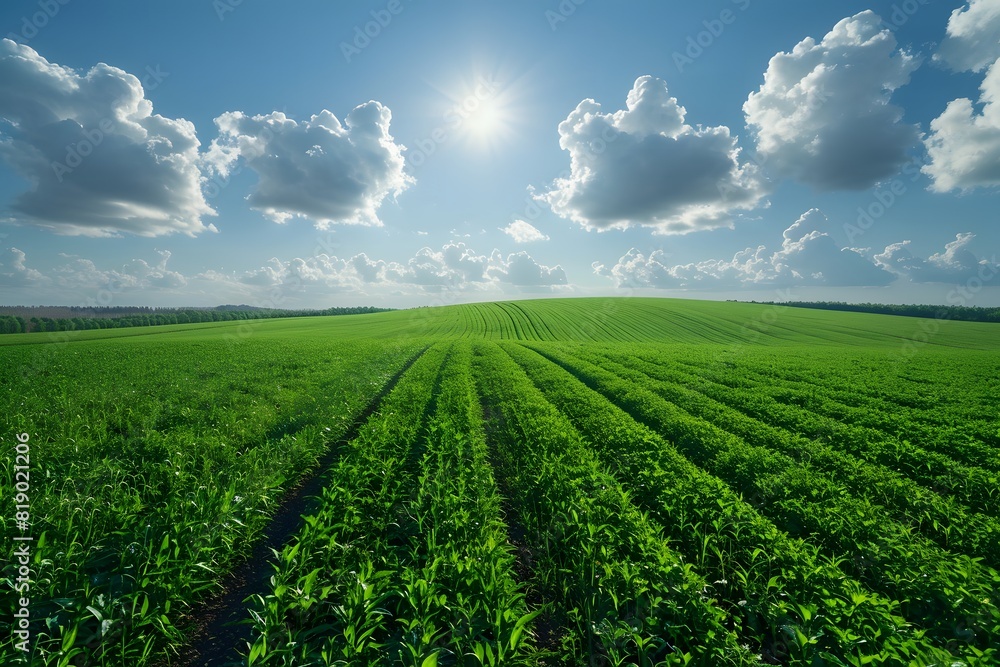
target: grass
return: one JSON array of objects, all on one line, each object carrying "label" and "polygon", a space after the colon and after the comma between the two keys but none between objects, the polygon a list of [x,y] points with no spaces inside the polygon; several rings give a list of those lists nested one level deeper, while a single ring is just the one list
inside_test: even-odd
[{"label": "grass", "polygon": [[[301,318],[0,337],[6,391],[0,399],[3,434],[30,434],[31,653],[15,651],[10,632],[18,595],[5,595],[0,612],[0,664],[88,666],[183,664],[203,604],[220,594],[226,574],[252,551],[283,499],[321,459],[332,461],[323,491],[272,561],[249,564],[264,585],[245,601],[248,644],[229,647],[233,664],[584,665],[756,664],[996,664],[1000,629],[1000,402],[1000,337],[994,324],[688,300],[593,298],[475,304],[326,318]],[[15,497],[14,453],[0,459],[0,495]],[[14,590],[18,568],[6,565],[2,586]],[[10,511],[3,516],[4,535],[21,534]],[[390,393],[382,390],[414,358]]]},{"label": "grass", "polygon": [[235,345],[245,338],[278,339],[288,336],[342,339],[348,338],[403,339],[428,337],[436,340],[459,339],[677,343],[768,346],[803,345],[811,346],[894,347],[909,350],[908,342],[917,350],[942,347],[995,350],[999,342],[993,324],[805,309],[761,304],[646,298],[576,298],[458,305],[329,318],[299,318],[72,332],[53,334],[13,334],[0,337],[0,346],[66,342],[71,343],[116,339],[136,345],[150,336],[159,341],[227,341]]}]

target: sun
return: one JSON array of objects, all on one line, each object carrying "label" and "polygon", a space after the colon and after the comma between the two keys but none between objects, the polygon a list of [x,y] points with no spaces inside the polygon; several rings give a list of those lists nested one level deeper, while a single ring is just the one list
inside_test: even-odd
[{"label": "sun", "polygon": [[462,143],[478,151],[492,152],[503,146],[511,137],[515,115],[511,103],[511,88],[496,76],[481,74],[456,86],[448,96],[448,107],[444,116],[449,132]]},{"label": "sun", "polygon": [[528,120],[537,116],[534,100],[545,87],[533,65],[506,63],[489,57],[473,55],[461,70],[442,71],[433,77],[442,76],[439,80],[427,80],[428,85],[437,94],[428,107],[429,115],[439,123],[428,136],[437,144],[448,143],[463,153],[462,159],[489,160],[515,148],[530,128]]},{"label": "sun", "polygon": [[487,138],[504,127],[505,123],[502,111],[490,103],[486,102],[478,109],[470,114],[467,120],[469,133],[480,138]]}]

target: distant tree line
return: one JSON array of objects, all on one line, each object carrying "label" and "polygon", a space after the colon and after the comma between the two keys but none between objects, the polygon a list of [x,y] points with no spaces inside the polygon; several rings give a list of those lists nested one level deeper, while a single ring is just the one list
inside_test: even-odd
[{"label": "distant tree line", "polygon": [[149,314],[165,313],[174,313],[193,310],[202,311],[245,311],[280,310],[244,305],[223,305],[212,307],[172,307],[126,306],[120,305],[108,306],[84,305],[72,306],[6,306],[0,305],[0,315],[20,316],[26,319],[33,317],[48,317],[52,319],[68,319],[76,317],[109,318]]},{"label": "distant tree line", "polygon": [[104,313],[91,312],[99,309],[87,308],[87,316],[57,317],[10,315],[0,315],[0,333],[25,333],[73,331],[97,329],[110,329],[177,324],[267,319],[285,317],[305,317],[359,314],[383,312],[389,309],[366,306],[356,307],[336,307],[323,310],[291,310],[261,309],[235,310],[226,305],[216,309],[166,309],[136,308],[131,315],[108,316]]},{"label": "distant tree line", "polygon": [[976,307],[947,305],[903,305],[864,303],[855,304],[842,302],[762,302],[771,305],[781,305],[795,307],[855,312],[861,312],[905,316],[981,322],[1000,322],[1000,308]]}]

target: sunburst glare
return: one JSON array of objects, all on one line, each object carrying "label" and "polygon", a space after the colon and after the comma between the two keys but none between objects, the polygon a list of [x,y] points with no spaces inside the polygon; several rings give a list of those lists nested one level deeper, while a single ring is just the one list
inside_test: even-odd
[{"label": "sunburst glare", "polygon": [[493,75],[481,74],[446,93],[448,102],[444,118],[450,130],[461,144],[478,151],[493,152],[509,140],[513,134],[515,117],[512,88],[509,83]]}]

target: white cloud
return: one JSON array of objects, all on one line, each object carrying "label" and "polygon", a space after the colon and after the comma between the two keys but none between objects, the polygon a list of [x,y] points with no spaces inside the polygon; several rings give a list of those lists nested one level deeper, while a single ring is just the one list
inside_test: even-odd
[{"label": "white cloud", "polygon": [[486,274],[487,258],[474,252],[463,243],[447,243],[439,252],[427,247],[422,248],[405,264],[394,262],[385,263],[382,279],[388,282],[438,288],[446,287],[461,289],[469,287],[471,283],[482,283],[488,280]]},{"label": "white cloud", "polygon": [[513,238],[516,243],[527,243],[541,241],[548,241],[550,238],[528,222],[519,219],[514,221],[506,227],[500,229],[506,234]]},{"label": "white cloud", "polygon": [[404,263],[371,258],[364,252],[347,259],[322,254],[305,259],[297,258],[285,261],[273,257],[264,266],[235,275],[227,275],[217,272],[207,272],[197,277],[233,285],[272,289],[282,294],[309,291],[320,294],[328,290],[366,292],[407,287],[429,292],[439,292],[445,289],[460,291],[482,291],[499,288],[504,284],[522,287],[542,287],[567,284],[563,268],[540,265],[526,253],[522,252],[503,257],[497,250],[491,256],[481,255],[461,242],[445,244],[439,251],[424,246]]},{"label": "white cloud", "polygon": [[963,98],[952,100],[941,115],[930,122],[931,133],[924,140],[931,161],[921,169],[932,178],[931,190],[938,192],[1000,186],[1000,4],[994,0],[972,0],[969,4],[953,12],[948,24],[947,35],[936,56],[958,71],[987,71],[980,88],[981,112],[977,112],[971,99]]},{"label": "white cloud", "polygon": [[322,308],[345,303],[345,298],[370,305],[372,300],[364,281],[349,261],[321,253],[311,257],[282,260],[274,257],[258,268],[231,273],[209,270],[190,277],[186,293],[202,295],[202,302],[215,305],[223,301],[230,301],[270,308]]},{"label": "white cloud", "polygon": [[428,287],[458,289],[480,289],[496,288],[502,283],[520,287],[546,287],[567,284],[566,274],[560,266],[550,267],[540,264],[524,251],[504,256],[496,249],[490,256],[480,255],[463,243],[447,243],[440,252],[427,248],[421,248],[405,265],[393,262],[386,263],[383,276],[386,281],[403,284],[422,285]]},{"label": "white cloud", "polygon": [[945,37],[934,58],[944,62],[956,71],[983,71],[1000,57],[1000,4],[995,0],[971,0],[968,4],[953,11],[949,20]]},{"label": "white cloud", "polygon": [[971,100],[962,98],[951,101],[942,114],[931,122],[931,134],[924,140],[931,160],[921,170],[932,178],[931,190],[938,192],[946,192],[955,189],[967,190],[977,187],[1000,186],[1000,59],[989,70],[982,84],[980,101],[983,105],[982,113],[976,114]]},{"label": "white cloud", "polygon": [[473,269],[474,278],[482,278],[482,269],[476,276],[475,265],[478,259],[474,254],[467,253],[464,244],[445,245],[444,251],[435,251],[427,247],[422,248],[404,264],[393,262],[387,263],[383,279],[390,282],[435,287],[447,287],[459,288],[468,282],[467,273],[461,265],[463,261]]},{"label": "white cloud", "polygon": [[714,259],[682,265],[668,265],[664,251],[657,250],[647,256],[633,247],[610,269],[596,262],[594,266],[595,272],[614,279],[619,287],[679,289],[714,289],[769,286],[816,285],[844,287],[886,285],[896,278],[855,249],[840,248],[824,230],[829,228],[828,219],[817,209],[810,209],[784,231],[781,249],[772,253],[764,245],[737,252],[731,260]]},{"label": "white cloud", "polygon": [[351,258],[350,263],[358,277],[365,283],[374,283],[379,281],[385,266],[385,262],[380,260],[374,261],[370,260],[365,253],[361,253]]},{"label": "white cloud", "polygon": [[183,274],[167,269],[167,264],[172,255],[170,251],[156,251],[161,257],[155,264],[149,264],[143,260],[133,260],[124,266],[124,271],[130,275],[134,276],[140,284],[151,287],[164,288],[169,289],[183,287],[187,281]]},{"label": "white cloud", "polygon": [[307,120],[295,121],[276,111],[266,115],[248,116],[240,112],[227,112],[214,120],[221,134],[212,144],[205,158],[206,168],[226,175],[240,156],[258,176],[258,182],[248,199],[252,207],[273,221],[283,223],[296,216],[311,218],[320,229],[336,223],[382,226],[376,212],[385,198],[403,192],[414,180],[404,172],[403,146],[396,144],[390,134],[391,110],[377,102],[371,101],[353,109],[342,124],[331,112],[324,110]]},{"label": "white cloud", "polygon": [[49,279],[36,270],[26,266],[26,254],[18,249],[12,247],[6,250],[8,256],[0,265],[0,286],[7,287],[20,287],[35,286],[48,283]]},{"label": "white cloud", "polygon": [[766,279],[777,284],[801,285],[860,286],[887,285],[895,279],[892,275],[878,267],[854,248],[840,248],[831,236],[823,231],[829,227],[827,219],[818,209],[811,209],[783,233],[782,249],[774,253],[769,260],[774,274]]},{"label": "white cloud", "polygon": [[160,259],[152,264],[140,259],[134,259],[117,269],[105,270],[98,269],[94,262],[88,259],[78,258],[68,264],[53,270],[53,276],[59,287],[68,290],[108,290],[112,293],[143,290],[170,290],[187,286],[187,277],[166,267],[171,255],[170,251],[157,251]]},{"label": "white cloud", "polygon": [[506,259],[495,249],[490,259],[489,275],[495,278],[500,282],[522,287],[544,287],[564,285],[568,283],[565,272],[558,264],[554,267],[547,267],[538,263],[524,251],[508,255]]},{"label": "white cloud", "polygon": [[811,36],[799,42],[791,52],[780,52],[771,59],[759,91],[751,93],[743,107],[748,124],[756,135],[759,155],[768,168],[778,175],[804,182],[820,190],[865,189],[898,172],[908,158],[906,151],[918,143],[919,128],[901,122],[903,111],[889,102],[894,90],[906,84],[919,63],[917,57],[898,49],[893,33],[881,27],[881,19],[870,10],[842,20],[818,43]]},{"label": "white cloud", "polygon": [[608,269],[605,265],[595,262],[592,266],[597,274],[613,278],[617,283],[619,287],[639,288],[643,287],[664,288],[681,288],[681,281],[664,262],[664,256],[662,250],[657,250],[647,256],[633,247],[622,256],[612,268]]},{"label": "white cloud", "polygon": [[[157,251],[158,259],[150,263],[142,259],[134,259],[116,268],[101,269],[92,260],[62,253],[57,254],[67,262],[50,270],[47,275],[28,267],[25,253],[15,248],[9,248],[9,257],[0,267],[0,288],[17,288],[18,299],[29,293],[24,290],[29,287],[40,300],[35,302],[61,303],[65,305],[109,305],[141,292],[167,293],[178,296],[188,294],[189,278],[167,267],[172,254],[167,250]],[[148,304],[148,294],[138,297]],[[103,301],[109,296],[113,301]],[[189,301],[184,301],[184,305],[191,305]]]},{"label": "white cloud", "polygon": [[114,236],[127,233],[150,237],[179,233],[193,236],[215,227],[203,224],[202,217],[215,214],[202,196],[199,165],[199,144],[193,124],[183,119],[171,119],[155,114],[138,78],[120,69],[101,63],[82,75],[71,69],[48,61],[29,47],[4,38],[0,44],[0,156],[31,183],[31,189],[17,196],[11,207],[16,223],[37,226],[67,235]]},{"label": "white cloud", "polygon": [[549,204],[555,213],[591,229],[602,230],[640,225],[654,227],[658,233],[680,233],[731,226],[731,212],[754,208],[767,190],[754,164],[739,164],[740,148],[726,126],[693,128],[685,123],[686,112],[668,92],[665,81],[645,75],[637,79],[627,98],[627,109],[605,114],[600,104],[591,99],[582,101],[559,127],[560,146],[570,154],[571,170],[569,177],[556,179],[549,190],[535,197]]},{"label": "white cloud", "polygon": [[441,255],[447,268],[461,275],[464,281],[482,282],[485,278],[487,263],[485,257],[478,255],[463,243],[448,243],[443,247]]},{"label": "white cloud", "polygon": [[247,271],[240,276],[239,282],[249,285],[264,286],[271,286],[281,284],[286,271],[285,265],[277,258],[271,258],[265,266],[255,269]]},{"label": "white cloud", "polygon": [[308,258],[293,258],[287,261],[272,257],[264,266],[241,273],[236,276],[235,281],[240,284],[258,287],[279,288],[279,292],[314,291],[320,293],[335,292],[354,289],[361,289],[364,278],[352,262],[322,253]]},{"label": "white cloud", "polygon": [[956,240],[946,244],[944,251],[933,255],[926,259],[915,257],[910,250],[911,242],[907,240],[887,246],[883,252],[873,257],[876,263],[887,270],[904,277],[915,283],[959,283],[984,275],[994,275],[999,267],[995,255],[989,259],[979,259],[971,250],[975,236],[971,233],[961,233],[956,235]]},{"label": "white cloud", "polygon": [[0,255],[0,289],[23,295],[30,291],[43,302],[80,303],[99,305],[138,303],[183,306],[210,306],[222,303],[243,303],[272,308],[319,308],[334,305],[399,305],[401,298],[415,305],[426,303],[428,295],[446,293],[499,297],[504,294],[549,292],[567,285],[566,273],[560,266],[544,266],[523,251],[505,256],[495,249],[490,255],[479,254],[461,242],[451,242],[436,250],[424,247],[403,263],[372,258],[363,252],[346,259],[322,253],[311,256],[280,259],[275,256],[256,267],[238,271],[207,270],[186,275],[168,268],[173,255],[167,250],[158,250],[156,260],[136,259],[110,269],[88,258],[60,254],[61,264],[43,273],[30,267],[24,252],[12,247]]}]

